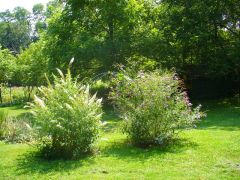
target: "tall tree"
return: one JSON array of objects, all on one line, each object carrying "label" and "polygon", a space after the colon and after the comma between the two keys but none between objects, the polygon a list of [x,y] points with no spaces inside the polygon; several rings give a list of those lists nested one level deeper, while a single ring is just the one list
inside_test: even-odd
[{"label": "tall tree", "polygon": [[145,12],[144,9],[144,5],[145,1],[130,0],[110,1],[101,0],[87,1],[67,0],[62,11],[60,10],[56,13],[53,16],[49,22],[49,26],[47,34],[49,40],[47,46],[49,50],[50,62],[53,67],[59,66],[63,66],[67,64],[66,60],[74,56],[76,60],[75,68],[74,72],[78,73],[82,73],[82,70],[88,74],[92,74],[94,72],[104,71],[110,69],[113,64],[124,62],[126,58],[138,51],[138,43],[137,38],[141,37],[138,35],[139,29],[143,28],[140,20]]},{"label": "tall tree", "polygon": [[31,25],[29,17],[30,17],[30,13],[25,9],[20,7],[16,7],[13,11],[14,12],[10,12],[9,10],[0,13],[0,43],[3,47],[8,49],[12,51],[12,52],[16,54],[20,52],[21,48],[27,48],[28,46],[31,42]]},{"label": "tall tree", "polygon": [[15,74],[16,74],[15,78],[21,85],[30,87],[39,86],[43,85],[45,82],[45,74],[47,74],[48,70],[48,59],[43,51],[44,49],[45,43],[42,39],[32,44],[31,44],[28,49],[27,49],[21,53],[18,57],[17,63],[18,69],[17,69]]},{"label": "tall tree", "polygon": [[47,26],[46,19],[46,12],[43,4],[39,3],[40,4],[35,4],[32,9],[32,17],[31,22],[33,25],[34,26],[33,33],[32,37],[33,41],[37,41],[39,39],[40,35],[41,32],[45,30],[46,30]]},{"label": "tall tree", "polygon": [[175,67],[182,73],[192,78],[201,77],[211,78],[228,76],[235,77],[240,74],[239,68],[240,62],[240,54],[238,50],[240,42],[240,30],[239,26],[240,18],[240,2],[236,0],[191,0],[187,1],[179,0],[163,0],[155,10],[156,18],[156,27],[160,33],[159,41],[165,43],[165,54],[160,51],[155,53],[157,57],[163,60],[162,63],[169,67]]},{"label": "tall tree", "polygon": [[3,102],[2,91],[2,87],[7,84],[11,83],[13,80],[13,76],[16,69],[16,59],[11,53],[8,49],[1,49],[1,45],[0,47],[0,100],[1,104]]}]

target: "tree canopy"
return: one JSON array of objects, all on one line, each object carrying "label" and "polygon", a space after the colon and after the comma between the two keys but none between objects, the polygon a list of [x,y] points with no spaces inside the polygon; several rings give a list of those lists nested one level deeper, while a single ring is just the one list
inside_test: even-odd
[{"label": "tree canopy", "polygon": [[[240,2],[236,0],[191,0],[187,1],[165,0],[121,0],[117,1],[109,0],[86,0],[82,1],[74,0],[55,0],[48,3],[47,8],[40,4],[33,5],[32,14],[23,8],[17,7],[11,12],[7,11],[0,13],[0,44],[11,51],[15,54],[22,54],[18,56],[20,64],[26,65],[30,75],[35,76],[39,69],[37,68],[44,66],[44,71],[51,74],[58,67],[64,69],[68,64],[68,60],[75,56],[75,62],[72,71],[74,75],[81,75],[82,78],[96,76],[97,74],[113,70],[116,64],[122,64],[126,65],[131,61],[141,61],[144,59],[151,59],[157,68],[175,69],[179,75],[186,80],[202,79],[220,79],[239,80],[240,70]],[[32,76],[31,84],[36,82]],[[36,85],[42,84],[40,79]],[[41,77],[44,72],[40,71]]]}]

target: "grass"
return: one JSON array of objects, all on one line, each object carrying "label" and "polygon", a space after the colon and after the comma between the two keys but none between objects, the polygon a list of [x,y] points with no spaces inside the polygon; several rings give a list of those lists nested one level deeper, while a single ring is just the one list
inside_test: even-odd
[{"label": "grass", "polygon": [[24,108],[24,105],[14,105],[16,106],[4,107],[0,107],[0,110],[4,110],[7,111],[9,116],[16,116],[23,115],[23,114],[28,112],[28,110]]},{"label": "grass", "polygon": [[126,142],[126,137],[120,132],[119,125],[121,122],[111,110],[107,111],[103,119],[108,121],[108,125],[105,127],[98,144],[99,149],[99,153],[91,157],[86,157],[77,161],[50,161],[42,160],[31,155],[34,149],[28,145],[10,144],[5,144],[0,141],[0,179],[225,179],[240,179],[240,107],[227,104],[214,102],[205,104],[208,113],[208,117],[200,123],[197,129],[183,131],[181,138],[175,145],[163,148],[158,148],[142,149],[133,147]]}]

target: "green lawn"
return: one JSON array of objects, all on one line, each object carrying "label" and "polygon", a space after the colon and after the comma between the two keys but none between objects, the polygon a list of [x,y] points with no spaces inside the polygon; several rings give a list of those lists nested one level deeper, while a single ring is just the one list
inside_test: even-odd
[{"label": "green lawn", "polygon": [[99,153],[92,157],[87,157],[77,161],[47,161],[31,156],[33,148],[27,145],[16,145],[0,143],[0,179],[225,179],[240,179],[240,107],[223,104],[219,104],[215,103],[207,103],[205,106],[208,111],[208,117],[200,123],[197,129],[184,131],[181,135],[181,140],[176,145],[165,148],[160,148],[142,149],[133,147],[125,141],[126,137],[120,133],[119,127],[120,121],[112,111],[107,111],[104,119],[109,122],[102,135],[98,145],[99,149]]},{"label": "green lawn", "polygon": [[8,107],[0,107],[0,110],[6,110],[8,112],[9,116],[16,116],[26,113],[27,111],[28,110],[24,109],[24,105],[14,105],[16,106]]}]

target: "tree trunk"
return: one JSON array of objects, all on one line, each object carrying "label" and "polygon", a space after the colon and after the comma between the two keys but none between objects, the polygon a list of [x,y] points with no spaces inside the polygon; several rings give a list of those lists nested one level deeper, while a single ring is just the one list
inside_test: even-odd
[{"label": "tree trunk", "polygon": [[9,88],[10,96],[10,102],[12,105],[12,89],[10,84]]},{"label": "tree trunk", "polygon": [[111,61],[116,62],[114,63],[118,63],[116,61],[116,55],[114,41],[114,24],[113,19],[111,19],[108,24],[109,32],[108,31],[109,35],[109,37],[110,47],[111,45],[110,49],[110,53]]},{"label": "tree trunk", "polygon": [[28,101],[30,101],[31,95],[33,88],[33,86],[28,86]]}]

